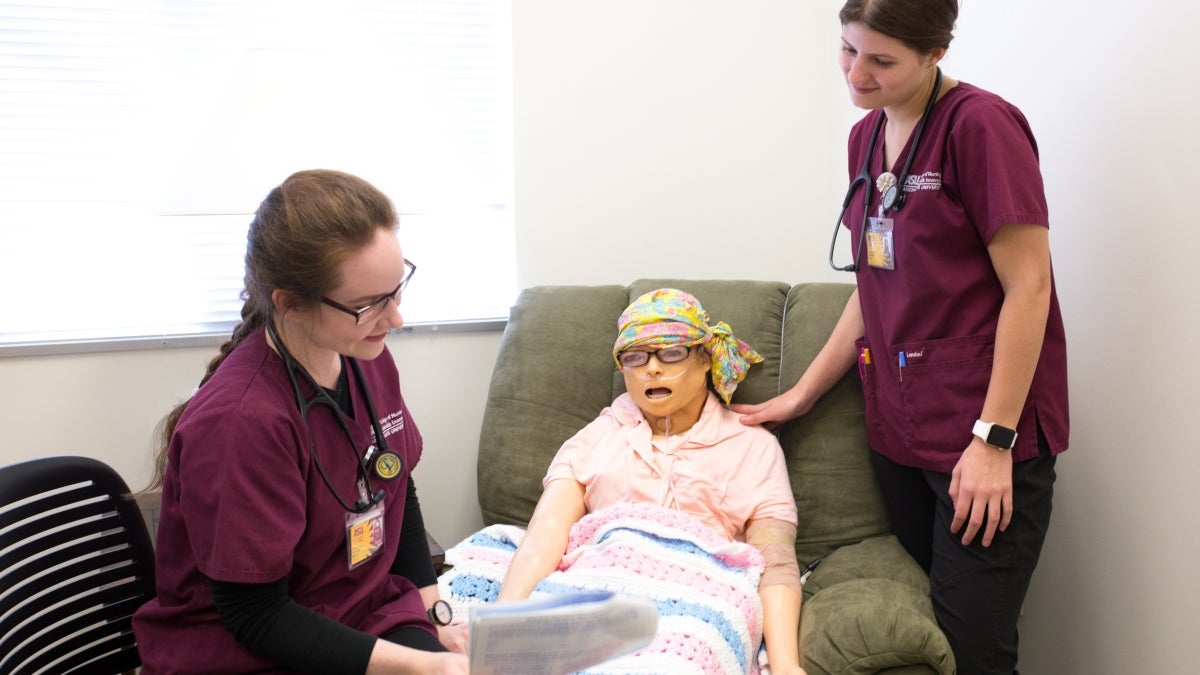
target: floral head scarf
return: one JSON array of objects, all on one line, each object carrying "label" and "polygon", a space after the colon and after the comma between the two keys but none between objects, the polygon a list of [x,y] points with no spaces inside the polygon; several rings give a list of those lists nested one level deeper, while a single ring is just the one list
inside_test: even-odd
[{"label": "floral head scarf", "polygon": [[733,336],[731,327],[725,322],[709,325],[709,315],[694,296],[676,289],[664,288],[641,295],[618,318],[619,334],[613,348],[614,361],[620,352],[639,347],[658,347],[678,344],[689,345],[703,344],[712,357],[712,383],[717,393],[727,405],[736,387],[745,377],[752,364],[762,362],[763,358],[747,344]]}]

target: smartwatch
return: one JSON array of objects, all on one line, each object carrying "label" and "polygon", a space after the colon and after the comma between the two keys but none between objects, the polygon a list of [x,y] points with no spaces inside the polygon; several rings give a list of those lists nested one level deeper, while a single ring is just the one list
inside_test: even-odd
[{"label": "smartwatch", "polygon": [[453,612],[451,606],[444,600],[439,599],[427,610],[428,618],[435,624],[439,626],[446,626],[450,624],[453,618]]},{"label": "smartwatch", "polygon": [[1017,436],[1017,430],[997,424],[976,420],[973,429],[973,434],[984,440],[988,444],[1002,450],[1010,450],[1014,447]]}]

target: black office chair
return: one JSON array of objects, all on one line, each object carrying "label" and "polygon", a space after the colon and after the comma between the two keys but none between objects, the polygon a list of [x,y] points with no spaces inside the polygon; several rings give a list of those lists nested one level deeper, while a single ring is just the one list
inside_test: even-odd
[{"label": "black office chair", "polygon": [[132,613],[155,594],[153,548],[143,517],[125,482],[112,468],[92,458],[63,456],[34,460],[0,467],[0,675],[80,673],[98,674],[130,672],[141,665],[131,625]]}]

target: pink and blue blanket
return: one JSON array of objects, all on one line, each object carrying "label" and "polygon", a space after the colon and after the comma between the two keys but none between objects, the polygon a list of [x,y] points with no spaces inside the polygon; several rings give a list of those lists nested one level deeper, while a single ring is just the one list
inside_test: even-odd
[{"label": "pink and blue blanket", "polygon": [[[658,632],[653,642],[644,649],[583,671],[591,675],[615,673],[759,673],[759,651],[762,639],[762,611],[756,588],[765,563],[756,548],[744,543],[730,542],[691,516],[658,506],[625,504],[590,513],[572,527],[568,547],[558,568],[538,585],[531,597],[577,592],[614,591],[653,599],[659,612]],[[516,526],[492,525],[478,532],[446,551],[446,563],[454,566],[439,579],[440,594],[455,607],[457,617],[467,615],[467,606],[494,601],[505,572],[525,532]]]}]

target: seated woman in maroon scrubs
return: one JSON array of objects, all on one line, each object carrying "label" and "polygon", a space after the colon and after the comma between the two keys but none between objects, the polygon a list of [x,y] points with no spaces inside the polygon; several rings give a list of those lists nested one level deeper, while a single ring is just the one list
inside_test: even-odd
[{"label": "seated woman in maroon scrubs", "polygon": [[403,326],[398,304],[416,266],[405,259],[396,236],[397,215],[387,197],[362,179],[332,170],[295,173],[266,197],[251,223],[247,242],[243,321],[210,364],[197,391],[166,418],[155,483],[162,486],[162,508],[157,540],[157,596],[133,617],[145,674],[277,672],[340,673],[467,673],[465,624],[435,626],[430,610],[440,601],[412,473],[422,454],[422,440],[401,395],[396,367],[385,343],[387,332]]}]

